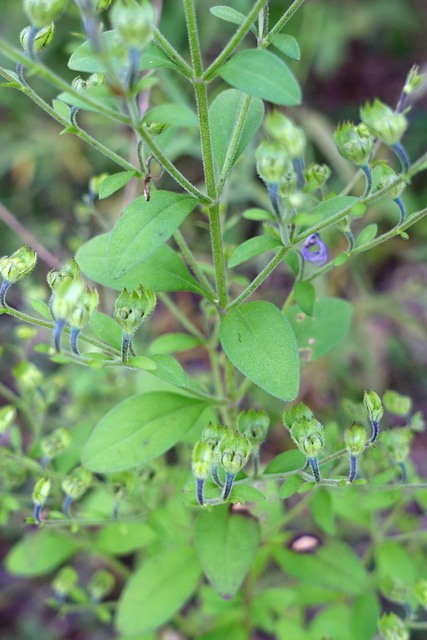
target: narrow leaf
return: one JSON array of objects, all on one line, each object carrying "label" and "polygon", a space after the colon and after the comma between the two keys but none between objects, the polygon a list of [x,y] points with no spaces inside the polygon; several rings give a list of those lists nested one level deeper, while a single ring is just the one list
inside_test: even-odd
[{"label": "narrow leaf", "polygon": [[297,303],[304,313],[312,317],[313,313],[316,295],[315,289],[311,283],[303,281],[299,281],[295,284],[294,291],[295,299]]},{"label": "narrow leaf", "polygon": [[346,209],[350,210],[352,205],[353,205],[357,202],[358,198],[351,196],[340,196],[331,198],[321,203],[315,207],[313,211],[310,215],[319,216],[321,220],[326,219]]},{"label": "narrow leaf", "polygon": [[231,268],[236,266],[255,256],[278,247],[282,244],[278,239],[271,236],[260,236],[251,238],[235,248],[228,262],[228,266]]},{"label": "narrow leaf", "polygon": [[296,60],[300,60],[300,48],[297,40],[293,36],[286,34],[273,34],[269,39],[272,45],[280,51],[292,59]]},{"label": "narrow leaf", "polygon": [[108,197],[126,185],[137,174],[134,172],[125,171],[116,173],[107,177],[102,181],[99,192],[99,198],[103,199]]},{"label": "narrow leaf", "polygon": [[144,113],[143,121],[150,123],[152,122],[184,127],[198,126],[198,120],[196,114],[187,106],[180,104],[169,104],[165,103],[151,108]]},{"label": "narrow leaf", "polygon": [[[232,8],[227,6],[219,5],[210,8],[210,12],[215,16],[225,21],[230,23],[239,25],[243,24],[246,19],[246,16],[238,11]],[[257,31],[256,27],[252,24],[251,31],[257,36]]]}]

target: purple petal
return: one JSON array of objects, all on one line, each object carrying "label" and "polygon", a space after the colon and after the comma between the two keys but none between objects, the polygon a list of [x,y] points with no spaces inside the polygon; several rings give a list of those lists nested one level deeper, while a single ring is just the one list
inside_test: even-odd
[{"label": "purple petal", "polygon": [[303,258],[307,261],[317,265],[321,265],[325,264],[328,259],[328,250],[324,242],[320,238],[319,234],[315,233],[308,237],[304,243],[301,251]]}]

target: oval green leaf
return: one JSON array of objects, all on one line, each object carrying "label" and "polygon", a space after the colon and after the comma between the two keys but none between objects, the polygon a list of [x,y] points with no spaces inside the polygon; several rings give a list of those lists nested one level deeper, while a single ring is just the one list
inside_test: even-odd
[{"label": "oval green leaf", "polygon": [[137,467],[162,454],[176,444],[192,427],[207,406],[202,402],[170,392],[152,392],[134,396],[122,401],[101,419],[90,436],[83,450],[82,459],[84,466],[92,471],[102,473],[111,473]]},{"label": "oval green leaf", "polygon": [[281,241],[271,236],[260,236],[251,238],[236,247],[230,257],[228,264],[230,268],[234,267],[250,259],[267,251],[272,250],[282,245]]},{"label": "oval green leaf", "polygon": [[113,194],[120,189],[130,182],[130,181],[136,174],[136,172],[130,171],[125,171],[113,174],[105,178],[102,182],[100,186],[99,193],[99,198],[102,199],[106,198]]},{"label": "oval green leaf", "polygon": [[33,534],[27,535],[11,549],[5,560],[5,566],[7,571],[13,575],[26,576],[30,577],[44,575],[51,572],[75,553],[78,549],[78,545],[75,541],[60,535],[54,534],[45,529],[42,529]]},{"label": "oval green leaf", "polygon": [[212,512],[204,511],[199,515],[195,525],[195,548],[204,572],[212,586],[223,598],[228,599],[233,597],[241,585],[246,574],[250,568],[259,544],[259,525],[257,520],[251,516],[237,512],[230,511],[228,506],[215,507]]},{"label": "oval green leaf", "polygon": [[126,208],[113,229],[107,254],[107,269],[112,279],[119,278],[148,257],[157,249],[166,242],[197,204],[197,200],[190,196],[167,191],[158,191],[153,193],[150,200],[146,201],[144,197],[137,198]]},{"label": "oval green leaf", "polygon": [[358,198],[351,196],[339,196],[337,197],[331,198],[322,202],[316,206],[310,216],[318,216],[322,221],[342,212],[347,211],[350,213],[351,209],[358,200]]},{"label": "oval green leaf", "polygon": [[301,100],[301,91],[296,79],[285,63],[279,58],[270,52],[260,49],[247,49],[238,53],[227,61],[220,69],[218,73],[224,80],[234,87],[248,94],[279,105],[290,106],[300,104]]},{"label": "oval green leaf", "polygon": [[220,328],[220,340],[225,353],[236,367],[253,382],[270,394],[285,401],[290,401],[296,398],[299,388],[299,360],[296,339],[289,323],[277,307],[271,303],[264,301],[257,301],[245,304],[229,311],[222,321]]},{"label": "oval green leaf", "polygon": [[184,127],[198,126],[198,120],[196,115],[190,108],[185,105],[179,104],[172,104],[166,103],[161,105],[153,107],[146,111],[143,118],[144,122],[152,123],[152,122]]},{"label": "oval green leaf", "polygon": [[269,39],[272,45],[280,51],[292,59],[296,60],[300,60],[300,48],[297,40],[292,36],[288,34],[273,34]]}]

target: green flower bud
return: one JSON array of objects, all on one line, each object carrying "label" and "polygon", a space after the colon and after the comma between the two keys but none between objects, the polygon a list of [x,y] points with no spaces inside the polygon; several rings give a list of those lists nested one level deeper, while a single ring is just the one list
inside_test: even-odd
[{"label": "green flower bud", "polygon": [[83,91],[87,89],[86,79],[85,81],[81,76],[77,76],[72,80],[71,85],[72,88],[77,91]]},{"label": "green flower bud", "polygon": [[209,476],[213,456],[212,449],[207,440],[199,440],[196,444],[193,450],[192,465],[192,471],[195,478],[199,480],[204,480]]},{"label": "green flower bud", "polygon": [[372,135],[380,139],[386,144],[390,146],[394,145],[399,142],[407,127],[407,119],[403,114],[397,113],[376,98],[372,104],[367,103],[360,110],[361,119],[367,127]]},{"label": "green flower bud", "polygon": [[115,584],[115,580],[113,575],[107,571],[103,570],[99,570],[94,573],[91,577],[88,583],[87,588],[92,600],[92,601],[96,602],[100,601],[113,591]]},{"label": "green flower bud", "polygon": [[169,124],[152,122],[147,122],[143,124],[152,137],[153,136],[157,136],[170,126]]},{"label": "green flower bud", "polygon": [[365,428],[360,424],[353,422],[346,430],[344,435],[344,439],[345,445],[348,451],[349,455],[354,456],[358,456],[364,450],[368,437]]},{"label": "green flower bud", "polygon": [[365,391],[363,401],[371,422],[376,422],[378,423],[381,419],[384,413],[382,403],[380,398],[375,391],[371,390],[372,391]]},{"label": "green flower bud", "polygon": [[70,432],[62,427],[55,430],[47,437],[42,440],[41,445],[42,451],[45,457],[51,461],[53,459],[62,453],[70,446],[72,439]]},{"label": "green flower bud", "polygon": [[397,603],[403,604],[407,602],[409,597],[409,587],[404,583],[400,580],[392,576],[388,576],[384,578],[381,584],[381,590],[385,597],[390,600]]},{"label": "green flower bud", "polygon": [[24,391],[32,391],[41,385],[43,380],[43,374],[36,366],[29,362],[22,361],[14,368],[13,372],[17,379],[20,388]]},{"label": "green flower bud", "polygon": [[427,580],[420,577],[415,583],[413,587],[413,592],[415,597],[420,604],[423,608],[427,609]]},{"label": "green flower bud", "polygon": [[357,166],[363,166],[368,164],[374,144],[374,140],[367,127],[363,124],[354,125],[353,123],[345,122],[338,126],[334,134],[334,141],[341,156],[352,162]]},{"label": "green flower bud", "polygon": [[118,0],[114,5],[110,15],[112,24],[123,43],[130,49],[142,50],[148,45],[153,36],[154,22],[155,16],[153,8],[148,2],[144,2],[140,5],[134,0],[129,0],[127,5],[120,0]]},{"label": "green flower bud", "polygon": [[151,316],[155,308],[157,299],[155,293],[147,287],[141,285],[137,288],[129,293],[126,289],[120,294],[115,303],[114,316],[116,321],[122,329],[124,333],[133,336],[138,328],[145,320]]},{"label": "green flower bud", "polygon": [[55,289],[55,294],[52,301],[52,314],[56,320],[64,320],[69,322],[71,315],[78,304],[85,290],[85,285],[83,280],[79,277],[72,279],[64,278]]},{"label": "green flower bud", "polygon": [[[33,50],[37,52],[49,45],[53,38],[54,34],[54,23],[49,24],[51,25],[46,26],[37,32],[34,38],[33,45]],[[25,27],[20,33],[20,41],[23,48],[26,52],[28,50],[29,42],[29,38],[31,27]]]},{"label": "green flower bud", "polygon": [[257,170],[260,177],[266,184],[279,184],[289,166],[289,157],[277,142],[271,143],[266,140],[264,140],[258,147],[256,151]]},{"label": "green flower bud", "polygon": [[95,288],[91,288],[87,286],[81,295],[76,305],[70,314],[68,320],[71,327],[80,330],[85,326],[97,308],[99,301],[99,296],[97,291]]},{"label": "green flower bud", "polygon": [[3,434],[11,425],[14,421],[17,413],[15,407],[11,405],[4,405],[0,410],[0,434]]},{"label": "green flower bud", "polygon": [[66,0],[24,0],[24,8],[31,22],[31,24],[40,29],[49,25],[60,15],[64,8]]},{"label": "green flower bud", "polygon": [[304,132],[301,128],[297,126],[283,114],[277,110],[275,110],[266,116],[264,125],[267,133],[282,146],[291,159],[302,157],[304,151],[306,140]]},{"label": "green flower bud", "polygon": [[51,487],[51,481],[48,477],[43,477],[38,480],[34,488],[32,496],[33,501],[36,506],[43,506],[45,503],[49,495]]},{"label": "green flower bud", "polygon": [[92,480],[92,473],[81,467],[77,467],[73,472],[73,473],[65,478],[62,483],[62,489],[67,496],[74,500],[80,498],[88,489]]},{"label": "green flower bud", "polygon": [[292,167],[286,170],[281,179],[279,185],[279,193],[280,197],[284,199],[288,199],[295,196],[295,195],[299,196],[300,195],[297,189],[297,175]]},{"label": "green flower bud", "polygon": [[[374,179],[377,189],[380,190],[387,187],[395,181],[398,176],[395,171],[386,165],[382,164],[374,168]],[[389,197],[393,200],[400,197],[407,185],[404,181],[397,183],[387,194],[387,197]]]},{"label": "green flower bud", "polygon": [[379,621],[378,626],[379,631],[385,640],[409,640],[410,636],[410,633],[403,620],[394,613],[390,613],[388,614],[384,614]]},{"label": "green flower bud", "polygon": [[12,284],[25,277],[34,269],[37,261],[37,254],[30,248],[24,245],[11,255],[0,258],[0,273],[3,279],[9,283]]},{"label": "green flower bud", "polygon": [[59,271],[55,270],[50,271],[47,276],[47,280],[48,284],[54,292],[64,280],[70,281],[75,279],[79,277],[80,273],[80,269],[78,265],[74,259],[73,259],[63,267]]},{"label": "green flower bud", "polygon": [[225,471],[229,474],[237,474],[245,465],[251,452],[251,445],[247,437],[239,434],[236,434],[229,432],[222,440],[219,445],[220,462]]},{"label": "green flower bud", "polygon": [[268,427],[270,423],[270,417],[263,411],[255,412],[254,408],[249,410],[250,411],[240,413],[238,417],[238,423],[241,433],[247,436],[253,448],[258,448],[266,438]]},{"label": "green flower bud", "polygon": [[201,437],[202,440],[208,442],[209,445],[212,451],[215,451],[218,445],[223,438],[227,434],[227,430],[220,424],[216,424],[216,425],[211,422],[210,421],[206,427],[203,430]]},{"label": "green flower bud", "polygon": [[396,392],[391,390],[387,390],[383,396],[384,407],[390,412],[396,415],[405,416],[409,415],[412,407],[412,400],[410,397],[401,395]]},{"label": "green flower bud", "polygon": [[423,74],[419,74],[419,69],[418,65],[413,65],[408,74],[403,88],[403,93],[408,95],[413,92],[421,86],[424,78]]},{"label": "green flower bud", "polygon": [[328,165],[324,164],[312,163],[305,169],[304,174],[305,181],[304,186],[304,191],[310,193],[324,186],[331,174],[331,170]]},{"label": "green flower bud", "polygon": [[294,422],[290,430],[290,435],[300,451],[308,458],[317,458],[324,445],[324,430],[322,424],[313,418],[308,419],[304,416]]},{"label": "green flower bud", "polygon": [[58,572],[54,579],[52,583],[52,588],[55,594],[62,599],[66,597],[72,590],[78,582],[78,574],[73,568],[69,566],[65,566]]},{"label": "green flower bud", "polygon": [[86,80],[86,87],[87,89],[104,85],[106,83],[106,79],[105,74],[101,73],[92,73]]},{"label": "green flower bud", "polygon": [[410,445],[414,434],[408,429],[402,429],[393,429],[382,434],[381,441],[392,461],[397,464],[404,462],[408,456],[410,451]]},{"label": "green flower bud", "polygon": [[284,426],[290,430],[295,421],[299,421],[304,417],[309,420],[313,420],[313,414],[311,410],[303,403],[298,403],[300,404],[292,406],[290,410],[284,412],[283,417]]}]

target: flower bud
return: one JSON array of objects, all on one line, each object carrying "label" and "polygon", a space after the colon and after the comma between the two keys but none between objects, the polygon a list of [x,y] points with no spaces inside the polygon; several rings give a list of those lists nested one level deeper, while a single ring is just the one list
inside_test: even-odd
[{"label": "flower bud", "polygon": [[310,193],[324,186],[331,174],[331,170],[328,165],[324,164],[312,163],[305,169],[304,174],[304,191]]},{"label": "flower bud", "polygon": [[75,500],[81,497],[88,489],[92,480],[92,473],[81,467],[79,467],[74,470],[72,474],[66,477],[63,481],[61,486],[65,494],[72,499]]},{"label": "flower bud", "polygon": [[257,170],[260,177],[266,184],[279,184],[289,166],[289,161],[290,159],[278,143],[276,142],[271,143],[265,140],[257,147],[256,156]]},{"label": "flower bud", "polygon": [[22,361],[14,368],[13,372],[17,379],[20,388],[24,391],[32,391],[41,385],[43,380],[43,372],[30,362]]},{"label": "flower bud", "polygon": [[144,1],[140,6],[135,0],[129,0],[128,4],[124,4],[121,0],[116,1],[110,14],[112,24],[119,36],[122,42],[130,49],[142,50],[148,45],[153,36],[154,22],[155,17],[153,7],[147,2]]},{"label": "flower bud", "polygon": [[155,308],[157,299],[155,293],[147,287],[141,285],[137,288],[129,293],[126,289],[120,294],[115,303],[114,316],[116,321],[122,329],[124,333],[133,336],[138,328],[153,312]]},{"label": "flower bud", "polygon": [[77,278],[80,274],[80,269],[78,265],[73,258],[69,263],[65,264],[60,270],[52,270],[48,273],[47,278],[48,284],[53,291],[65,280],[71,281]]},{"label": "flower bud", "polygon": [[279,194],[281,198],[287,199],[298,194],[297,198],[300,194],[297,190],[297,176],[294,169],[291,167],[286,170],[281,179],[279,185]]},{"label": "flower bud", "polygon": [[35,267],[37,260],[37,254],[30,248],[24,245],[11,255],[0,258],[0,273],[5,282],[12,284],[28,275]]},{"label": "flower bud", "polygon": [[410,451],[410,444],[414,434],[408,429],[395,429],[383,433],[381,441],[392,461],[397,464],[404,462],[408,456]]},{"label": "flower bud", "polygon": [[381,583],[381,590],[385,597],[390,600],[397,603],[403,604],[407,602],[409,597],[409,587],[405,583],[400,580],[396,578],[391,576],[387,576]]},{"label": "flower bud", "polygon": [[212,451],[215,451],[218,445],[223,438],[227,434],[227,430],[220,424],[216,424],[216,425],[211,422],[209,422],[207,426],[203,429],[201,437],[202,440],[208,443]]},{"label": "flower bud", "polygon": [[378,624],[378,629],[384,640],[409,640],[410,634],[403,620],[394,613],[390,613],[388,614],[383,614]]},{"label": "flower bud", "polygon": [[33,501],[36,506],[42,507],[45,503],[49,495],[51,487],[51,481],[48,477],[43,477],[38,480],[34,488],[32,496]]},{"label": "flower bud", "polygon": [[357,166],[363,166],[368,164],[374,144],[374,140],[367,127],[363,124],[354,125],[353,123],[345,122],[338,126],[334,134],[334,141],[341,156],[352,162]]},{"label": "flower bud", "polygon": [[344,436],[344,441],[349,455],[353,456],[357,456],[362,453],[365,447],[368,437],[365,428],[360,424],[353,422],[346,430]]},{"label": "flower bud", "polygon": [[304,416],[294,422],[290,430],[290,435],[300,451],[308,458],[317,458],[324,445],[324,432],[322,424],[313,418],[308,419]]},{"label": "flower bud", "polygon": [[71,85],[72,88],[77,91],[82,91],[87,89],[86,79],[85,81],[81,76],[77,76],[72,80]]},{"label": "flower bud", "polygon": [[153,122],[145,122],[144,125],[148,132],[151,136],[157,136],[170,126],[169,124]]},{"label": "flower bud", "polygon": [[102,600],[102,599],[113,591],[115,584],[115,580],[112,574],[107,571],[103,570],[99,570],[94,573],[91,577],[88,583],[87,588],[93,602],[98,602]]},{"label": "flower bud", "polygon": [[253,448],[258,448],[266,438],[268,427],[270,423],[269,416],[263,411],[255,412],[254,408],[249,410],[250,411],[240,413],[238,417],[238,423],[241,433],[247,436]]},{"label": "flower bud", "polygon": [[101,73],[93,73],[85,81],[86,85],[85,89],[89,89],[93,87],[98,87],[104,85],[106,82],[106,78],[105,74]]},{"label": "flower bud", "polygon": [[16,417],[16,408],[12,405],[4,405],[0,410],[0,434],[3,434],[11,425],[14,421]]},{"label": "flower bud", "polygon": [[265,117],[265,128],[267,133],[282,146],[291,159],[302,157],[304,151],[306,140],[304,132],[301,128],[297,126],[283,114],[276,109]]},{"label": "flower bud", "polygon": [[87,286],[85,290],[84,290],[75,306],[68,318],[68,323],[72,328],[80,330],[85,326],[97,308],[99,301],[99,296],[97,291],[95,288],[91,288]]},{"label": "flower bud", "polygon": [[372,135],[378,138],[386,144],[390,146],[394,145],[399,142],[407,127],[407,119],[403,114],[397,113],[376,98],[372,104],[367,103],[361,108],[360,113],[361,119]]},{"label": "flower bud", "polygon": [[40,29],[47,26],[54,21],[61,13],[65,5],[66,0],[24,0],[24,8],[31,22],[31,24]]},{"label": "flower bud", "polygon": [[283,417],[284,426],[289,430],[291,429],[295,421],[299,421],[304,417],[309,420],[313,419],[313,414],[309,407],[302,403],[298,403],[300,404],[292,406],[290,410],[284,412]]},{"label": "flower bud", "polygon": [[85,285],[83,280],[79,277],[72,279],[64,278],[55,289],[55,294],[52,301],[52,314],[56,320],[64,320],[69,323],[70,317],[78,303],[85,290]]},{"label": "flower bud", "polygon": [[[54,23],[52,23],[44,27],[36,33],[32,44],[33,50],[37,52],[49,45],[53,38],[54,34]],[[29,46],[29,38],[31,30],[31,27],[25,27],[20,33],[20,41],[22,46],[25,51],[27,51]]]},{"label": "flower bud", "polygon": [[387,390],[383,397],[384,407],[390,412],[396,415],[404,416],[408,416],[411,410],[412,406],[412,400],[410,397],[401,395],[396,392],[391,390]]},{"label": "flower bud", "polygon": [[220,462],[227,474],[232,474],[233,476],[239,472],[245,465],[251,452],[251,445],[247,437],[229,432],[222,440],[219,445],[220,458]]},{"label": "flower bud", "polygon": [[427,609],[427,580],[420,577],[415,583],[413,587],[413,592],[415,597],[420,604],[423,608]]},{"label": "flower bud", "polygon": [[382,403],[380,398],[375,391],[371,390],[372,391],[365,391],[363,400],[364,404],[369,416],[369,421],[378,423],[381,419],[384,413]]},{"label": "flower bud", "polygon": [[[377,189],[380,190],[392,184],[396,179],[398,177],[395,171],[383,163],[382,165],[376,167],[374,171],[374,178],[376,182]],[[404,181],[401,181],[388,191],[387,196],[388,197],[394,200],[400,197],[407,185]]]},{"label": "flower bud", "polygon": [[72,439],[70,432],[62,427],[55,430],[47,437],[42,440],[41,445],[42,451],[45,457],[50,460],[53,459],[62,453],[70,446]]},{"label": "flower bud", "polygon": [[418,89],[422,85],[424,77],[423,74],[419,74],[419,69],[418,65],[413,65],[408,74],[403,88],[403,92],[406,96]]},{"label": "flower bud", "polygon": [[192,471],[195,478],[199,480],[204,480],[209,476],[212,460],[212,449],[207,440],[199,440],[196,444],[193,450],[192,465]]},{"label": "flower bud", "polygon": [[73,568],[69,566],[65,566],[58,572],[54,579],[52,583],[52,588],[56,596],[61,600],[65,599],[65,598],[72,590],[78,582],[78,574]]}]

